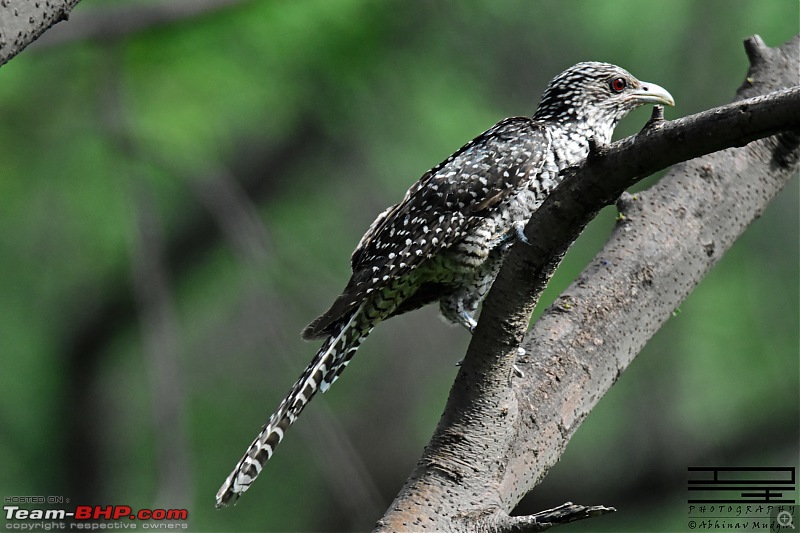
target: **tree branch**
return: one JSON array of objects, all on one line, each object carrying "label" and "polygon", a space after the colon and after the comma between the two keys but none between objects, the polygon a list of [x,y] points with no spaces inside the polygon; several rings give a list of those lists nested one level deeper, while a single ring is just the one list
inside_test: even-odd
[{"label": "tree branch", "polygon": [[[671,313],[797,170],[800,141],[800,88],[779,89],[797,84],[798,37],[778,49],[768,49],[757,36],[745,42],[752,65],[737,98],[762,95],[671,122],[654,119],[637,135],[595,150],[581,167],[570,170],[564,181],[533,216],[525,229],[532,246],[514,246],[483,306],[482,315],[439,424],[417,467],[377,527],[380,532],[420,528],[458,530],[492,529],[508,522],[508,515],[523,496],[538,484],[559,457],[580,423]],[[608,243],[592,263],[547,311],[528,334],[525,347],[530,356],[519,361],[527,377],[509,384],[517,347],[522,341],[535,303],[565,251],[595,214],[638,180],[667,166],[733,146],[741,146],[678,165],[654,187],[636,196],[624,195],[619,204],[624,216]]]},{"label": "tree branch", "polygon": [[71,11],[80,0],[54,0],[38,2],[32,2],[28,0],[0,0],[0,65],[4,64],[34,41],[53,25],[63,20],[67,20]]}]

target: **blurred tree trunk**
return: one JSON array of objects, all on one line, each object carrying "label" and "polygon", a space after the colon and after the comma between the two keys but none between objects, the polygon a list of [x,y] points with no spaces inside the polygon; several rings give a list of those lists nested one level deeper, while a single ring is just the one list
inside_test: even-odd
[{"label": "blurred tree trunk", "polygon": [[[379,523],[376,530],[534,531],[607,512],[613,509],[568,504],[532,516],[510,517],[519,500],[537,485],[558,458],[584,418],[676,308],[796,172],[800,155],[800,90],[796,88],[755,101],[750,100],[669,123],[654,120],[638,135],[599,149],[557,189],[533,217],[526,230],[533,245],[514,247],[483,307],[481,319],[439,424],[416,469]],[[566,250],[593,215],[619,197],[620,221],[604,249],[525,336],[535,302]],[[756,35],[744,43],[751,65],[737,101],[798,85],[798,36],[779,48],[769,49]],[[667,166],[695,157],[699,158],[675,166],[656,186],[635,196],[620,193],[641,178]],[[517,348],[523,338],[527,354],[517,362],[526,375],[508,385]]]},{"label": "blurred tree trunk", "polygon": [[[203,251],[215,242],[218,225],[208,217],[197,216],[169,242],[169,256],[163,259],[153,252],[152,234],[137,243],[141,249],[132,254],[138,259],[138,283],[108,292],[115,296],[95,306],[84,297],[75,298],[82,304],[75,312],[79,326],[70,330],[61,369],[64,384],[60,432],[63,436],[61,463],[65,471],[64,491],[79,501],[102,502],[105,497],[100,491],[105,478],[102,467],[102,445],[98,436],[104,423],[103,408],[96,387],[101,362],[108,342],[124,325],[136,320],[137,310],[143,322],[170,323],[155,314],[171,312],[164,301],[166,289],[162,277],[166,276],[159,261],[164,259],[170,271],[182,269],[196,257],[186,249]],[[81,39],[114,40],[130,33],[206,14],[211,11],[239,4],[242,0],[190,0],[103,7],[83,11],[69,23],[55,26],[58,22],[69,20],[71,11],[80,0],[33,2],[27,0],[4,0],[0,5],[0,66],[31,45],[58,46]],[[159,457],[160,494],[155,501],[171,501],[174,506],[188,505],[191,491],[190,472],[181,450],[187,449],[182,410],[183,396],[178,390],[179,374],[173,346],[169,342],[170,330],[142,327],[143,334],[149,342],[148,363],[154,391],[154,413]],[[285,150],[292,153],[306,144],[310,129],[304,126],[286,147],[278,147],[276,155],[271,153],[265,157],[283,160]],[[271,185],[258,174],[247,183],[249,192],[262,192]],[[129,139],[116,139],[122,153],[131,148]],[[121,103],[114,101],[108,111],[122,111]],[[147,332],[161,332],[161,338],[147,337]],[[125,132],[130,128],[112,128],[108,131]],[[139,222],[151,222],[150,217],[140,217]],[[153,231],[154,227],[141,227],[141,231]]]}]

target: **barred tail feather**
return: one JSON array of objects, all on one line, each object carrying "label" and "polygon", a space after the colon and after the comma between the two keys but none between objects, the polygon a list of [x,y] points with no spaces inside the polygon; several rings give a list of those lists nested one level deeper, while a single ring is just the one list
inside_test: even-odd
[{"label": "barred tail feather", "polygon": [[216,508],[232,504],[246,491],[271,457],[291,424],[293,424],[302,411],[318,390],[325,392],[341,373],[361,343],[371,330],[373,324],[364,323],[365,318],[362,313],[363,303],[339,329],[337,334],[328,338],[282,402],[223,484],[216,495]]}]

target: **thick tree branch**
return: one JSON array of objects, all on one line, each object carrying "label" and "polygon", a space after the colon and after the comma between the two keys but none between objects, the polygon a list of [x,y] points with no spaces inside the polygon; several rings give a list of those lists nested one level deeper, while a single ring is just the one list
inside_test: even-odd
[{"label": "thick tree branch", "polygon": [[[737,98],[774,92],[671,122],[651,121],[640,134],[595,150],[580,168],[573,169],[525,228],[532,246],[514,246],[484,305],[482,316],[436,432],[414,472],[377,527],[385,532],[409,529],[497,530],[497,524],[524,523],[507,515],[555,463],[583,419],[650,338],[742,232],[796,172],[800,143],[800,90],[797,86],[798,37],[779,49],[769,49],[756,36],[745,43],[752,66]],[[625,216],[600,254],[533,327],[525,344],[528,355],[519,362],[528,377],[509,386],[516,348],[523,339],[535,302],[567,248],[597,212],[642,178],[667,166],[733,146],[742,146],[678,165],[653,188],[636,196],[624,195],[619,204]]]},{"label": "thick tree branch", "polygon": [[[75,15],[74,20],[69,18],[72,10],[80,0],[55,0],[35,2],[28,0],[0,0],[0,66],[31,44],[37,49],[57,46],[84,39],[105,40],[118,39],[136,32],[179,22],[242,4],[245,0],[168,0],[154,3],[104,6],[82,11]],[[56,26],[53,31],[43,34],[57,23],[69,19],[69,24]]]},{"label": "thick tree branch", "polygon": [[34,41],[53,25],[63,20],[67,20],[71,11],[80,0],[55,0],[35,2],[28,0],[0,0],[0,65],[4,64]]}]

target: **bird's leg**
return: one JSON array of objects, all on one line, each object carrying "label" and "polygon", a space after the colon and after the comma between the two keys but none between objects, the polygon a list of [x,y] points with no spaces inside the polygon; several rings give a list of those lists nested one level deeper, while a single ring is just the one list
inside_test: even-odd
[{"label": "bird's leg", "polygon": [[[516,221],[512,223],[512,227],[515,233],[517,240],[527,245],[531,245],[524,232],[526,223],[522,221]],[[524,373],[514,364],[512,368],[515,375],[520,378],[524,378]],[[517,351],[517,356],[520,357],[526,354],[526,350],[522,346],[518,346]]]},{"label": "bird's leg", "polygon": [[531,244],[527,238],[524,232],[525,226],[525,222],[521,221],[516,221],[512,223],[512,227],[514,231],[514,234],[517,240],[527,245]]},{"label": "bird's leg", "polygon": [[474,330],[477,325],[477,321],[465,310],[461,310],[459,314],[459,319],[460,317],[459,323],[465,327],[470,333],[470,334],[474,333]]},{"label": "bird's leg", "polygon": [[[525,376],[524,372],[515,364],[512,366],[512,370],[515,376],[519,378],[524,378]],[[460,367],[463,363],[463,358],[457,362],[456,361],[455,366]]]},{"label": "bird's leg", "polygon": [[[477,325],[477,321],[466,311],[462,310],[459,314],[460,319],[459,323],[463,325],[471,334],[474,334],[474,330]],[[517,377],[521,378],[525,377],[525,373],[514,364],[512,367],[513,372]],[[517,356],[520,357],[526,354],[526,350],[520,345],[517,349]],[[463,358],[455,363],[455,366],[460,367],[463,363]]]},{"label": "bird's leg", "polygon": [[[458,314],[458,323],[467,329],[471,335],[474,333],[474,330],[477,325],[477,321],[472,317],[472,315],[465,310],[461,309]],[[460,367],[463,363],[463,358],[455,362],[455,366]]]},{"label": "bird's leg", "polygon": [[[513,364],[512,369],[513,373],[519,378],[524,378],[525,376],[524,372],[515,364]],[[522,346],[518,346],[517,351],[517,357],[520,357],[526,355],[526,350]]]}]

